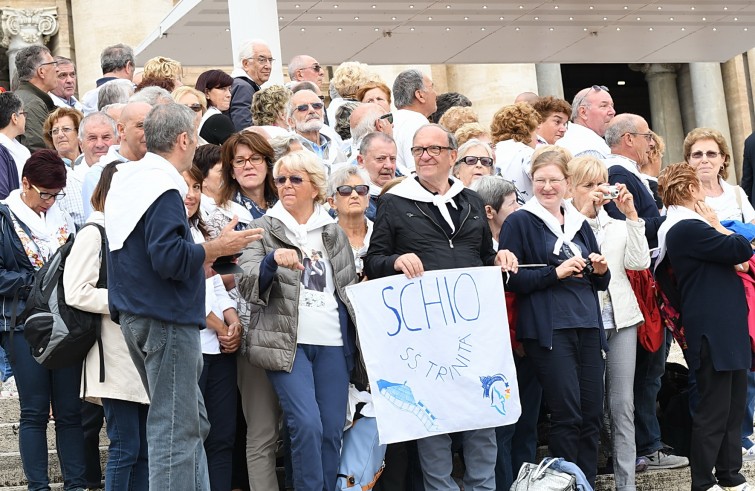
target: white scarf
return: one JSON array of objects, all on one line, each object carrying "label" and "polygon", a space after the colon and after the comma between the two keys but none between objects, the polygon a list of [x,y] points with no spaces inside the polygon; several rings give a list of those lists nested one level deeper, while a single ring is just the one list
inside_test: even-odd
[{"label": "white scarf", "polygon": [[56,201],[44,214],[38,214],[22,201],[20,189],[14,189],[4,201],[18,221],[26,225],[31,233],[31,238],[43,260],[47,261],[59,247],[65,240],[74,229],[73,223],[68,215],[62,210]]},{"label": "white scarf", "polygon": [[536,197],[533,197],[520,208],[530,213],[542,220],[546,226],[557,238],[552,254],[559,255],[563,244],[567,246],[575,256],[580,256],[584,257],[581,248],[576,244],[572,240],[580,229],[586,218],[569,202],[563,199],[560,205],[564,212],[564,226],[563,231],[557,218],[540,204]]},{"label": "white scarf", "polygon": [[666,237],[670,229],[681,221],[689,219],[695,220],[699,220],[707,224],[709,223],[700,215],[691,209],[682,206],[672,205],[667,208],[666,220],[663,223],[659,228],[658,233],[659,252],[655,264],[656,269],[664,258],[667,250],[666,243]]},{"label": "white scarf", "polygon": [[306,250],[308,243],[308,233],[331,223],[336,223],[334,219],[330,216],[323,206],[319,204],[314,204],[314,211],[305,224],[299,224],[293,216],[286,210],[281,201],[278,201],[274,206],[267,211],[266,215],[281,221],[285,227],[287,236],[291,242],[302,250]]},{"label": "white scarf", "polygon": [[369,187],[369,192],[370,196],[377,197],[379,197],[381,192],[382,192],[382,187],[379,186],[374,183],[370,180],[368,183]]},{"label": "white scarf", "polygon": [[121,249],[124,243],[144,214],[161,195],[172,189],[178,190],[183,201],[188,191],[188,187],[183,177],[172,164],[161,156],[148,152],[142,160],[124,163],[117,166],[118,171],[114,174],[111,186],[105,202],[106,230],[110,252]]},{"label": "white scarf", "polygon": [[201,194],[200,205],[200,209],[204,218],[206,219],[217,209],[225,216],[230,219],[236,216],[240,224],[247,225],[254,219],[248,209],[232,200],[230,200],[223,206],[217,205],[214,200],[214,199],[204,194]]},{"label": "white scarf", "polygon": [[453,234],[455,231],[455,226],[446,205],[449,204],[455,209],[459,209],[453,198],[461,193],[465,188],[461,181],[451,176],[452,184],[449,190],[444,194],[433,194],[422,186],[416,178],[407,178],[389,190],[388,193],[416,201],[431,203],[439,209],[441,215],[449,226]]}]

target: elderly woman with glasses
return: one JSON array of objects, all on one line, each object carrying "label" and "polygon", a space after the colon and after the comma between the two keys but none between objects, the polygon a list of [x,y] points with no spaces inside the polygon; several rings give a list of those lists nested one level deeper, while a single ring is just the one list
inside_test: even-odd
[{"label": "elderly woman with glasses", "polygon": [[31,287],[35,275],[75,230],[74,222],[58,205],[56,201],[65,196],[66,166],[55,151],[46,149],[33,153],[23,168],[21,188],[13,191],[0,205],[0,265],[0,288],[3,306],[0,315],[0,342],[9,357],[19,392],[20,412],[19,443],[21,458],[29,489],[49,489],[47,431],[51,403],[54,411],[58,455],[65,480],[65,489],[83,491],[86,486],[84,458],[84,438],[81,423],[81,402],[79,398],[79,384],[81,380],[81,363],[57,369],[48,369],[37,362],[32,356],[31,348],[24,336],[24,324],[12,324],[13,311],[23,312],[27,295],[23,294],[14,299],[15,293]]},{"label": "elderly woman with glasses", "polygon": [[369,246],[369,241],[372,234],[373,223],[364,216],[369,203],[369,177],[365,171],[356,166],[349,165],[340,168],[332,173],[328,182],[327,202],[336,213],[338,224],[346,233],[354,256],[357,275],[360,279],[364,279],[362,258],[366,253]]},{"label": "elderly woman with glasses", "polygon": [[278,396],[290,431],[294,486],[299,491],[334,490],[337,477],[348,393],[349,375],[354,365],[356,348],[355,343],[354,313],[345,294],[346,287],[357,282],[353,254],[346,234],[324,208],[326,185],[324,169],[317,156],[305,150],[286,155],[277,162],[273,170],[280,200],[253,225],[264,229],[263,239],[243,251],[239,264],[244,271],[238,282],[243,297],[258,307],[254,315],[255,325],[249,332],[248,355],[253,364],[265,369]]},{"label": "elderly woman with glasses", "polygon": [[11,191],[18,188],[20,184],[20,177],[24,165],[30,156],[29,150],[19,142],[16,138],[25,132],[26,122],[26,114],[21,100],[12,92],[0,93],[0,165],[2,169],[0,176],[0,199],[5,199]]},{"label": "elderly woman with glasses", "polygon": [[59,107],[49,115],[44,124],[43,129],[43,137],[47,146],[56,150],[58,154],[67,166],[71,166],[81,154],[78,137],[79,125],[83,117],[82,113],[74,109],[65,107]]},{"label": "elderly woman with glasses", "polygon": [[684,158],[695,170],[702,184],[702,189],[705,195],[705,203],[715,211],[719,220],[734,220],[751,223],[755,223],[755,211],[743,189],[738,186],[733,186],[726,182],[731,158],[730,148],[720,131],[710,128],[696,128],[687,135],[683,143]]},{"label": "elderly woman with glasses", "polygon": [[531,361],[552,415],[549,442],[550,454],[577,464],[593,487],[597,472],[598,443],[603,403],[603,376],[605,363],[602,355],[606,345],[598,293],[607,290],[610,278],[607,261],[601,254],[596,238],[585,217],[565,197],[570,184],[570,173],[567,165],[571,158],[569,153],[552,146],[546,146],[539,150],[533,158],[531,169],[534,195],[522,208],[508,217],[502,227],[498,247],[508,249],[524,264],[535,265],[510,276],[507,288],[517,294],[518,309],[517,337]]},{"label": "elderly woman with glasses", "polygon": [[459,147],[457,159],[452,170],[453,175],[461,181],[465,187],[469,187],[476,181],[484,176],[489,176],[494,174],[494,166],[495,160],[493,151],[490,146],[479,140],[475,139],[471,139]]}]

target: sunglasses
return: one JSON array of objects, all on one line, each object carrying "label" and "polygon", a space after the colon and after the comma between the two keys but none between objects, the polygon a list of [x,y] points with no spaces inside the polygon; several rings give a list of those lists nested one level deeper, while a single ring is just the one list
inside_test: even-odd
[{"label": "sunglasses", "polygon": [[486,167],[493,167],[494,159],[490,157],[483,157],[467,156],[458,160],[457,163],[463,163],[471,166],[476,165],[479,160],[480,164]]},{"label": "sunglasses", "polygon": [[346,197],[351,196],[352,192],[356,191],[359,196],[366,196],[369,192],[369,185],[358,185],[354,186],[348,185],[341,185],[336,188],[337,193],[341,196]]},{"label": "sunglasses", "polygon": [[294,186],[300,186],[303,182],[308,181],[302,177],[297,175],[290,176],[278,176],[273,179],[277,187],[283,187],[288,180]]},{"label": "sunglasses", "polygon": [[394,120],[393,115],[393,114],[389,112],[383,115],[378,118],[379,120],[386,119],[387,119],[390,124],[392,124]]},{"label": "sunglasses", "polygon": [[581,107],[582,104],[586,98],[592,91],[599,92],[601,91],[610,92],[608,88],[606,86],[602,85],[592,85],[588,91],[579,99],[579,103],[575,104],[577,107]]},{"label": "sunglasses", "polygon": [[190,108],[192,111],[197,112],[201,112],[202,110],[202,105],[198,103],[193,103],[195,104],[186,104],[186,107]]},{"label": "sunglasses", "polygon": [[325,107],[323,102],[315,102],[313,103],[307,104],[303,104],[296,106],[296,109],[300,112],[304,112],[308,110],[310,106],[315,110],[321,110]]}]

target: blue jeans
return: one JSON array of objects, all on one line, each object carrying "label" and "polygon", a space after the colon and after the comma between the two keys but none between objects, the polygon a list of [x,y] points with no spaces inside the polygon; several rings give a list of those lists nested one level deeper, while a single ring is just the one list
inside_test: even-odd
[{"label": "blue jeans", "polygon": [[603,379],[605,364],[602,356],[600,331],[596,328],[554,329],[551,349],[543,348],[536,340],[524,340],[524,346],[527,356],[532,358],[545,399],[551,411],[551,425],[549,437],[550,456],[562,458],[578,465],[593,487],[597,473],[598,443],[603,405]]},{"label": "blue jeans", "polygon": [[291,456],[294,473],[294,483],[296,491],[331,491],[335,489],[340,457],[341,444],[346,415],[349,375],[342,346],[297,345],[292,372],[268,371],[268,376],[278,396],[289,430],[291,441]]},{"label": "blue jeans", "polygon": [[0,343],[9,354],[19,394],[20,410],[19,446],[23,467],[28,483],[28,491],[49,491],[48,465],[47,428],[51,403],[55,419],[56,441],[57,451],[64,479],[64,490],[75,490],[86,487],[83,439],[83,433],[81,423],[81,402],[79,398],[79,388],[81,377],[81,365],[51,371],[37,363],[32,356],[30,347],[21,332],[15,332],[11,338],[10,332],[2,332],[0,336]]},{"label": "blue jeans", "polygon": [[149,461],[149,489],[169,491],[210,490],[206,458],[203,442],[209,431],[209,425],[203,400],[198,383],[202,368],[200,334],[197,326],[172,324],[123,312],[120,317],[122,331],[132,359],[141,377],[150,399],[150,406],[146,423]]},{"label": "blue jeans", "polygon": [[105,478],[106,490],[111,491],[135,491],[149,488],[149,472],[147,454],[146,423],[149,406],[135,402],[104,398],[102,400],[107,423],[107,432],[110,443]]},{"label": "blue jeans", "polygon": [[742,446],[747,449],[752,447],[753,443],[749,438],[753,433],[753,419],[755,416],[755,373],[748,370],[747,373],[747,390],[745,412],[745,417],[742,424]]},{"label": "blue jeans", "polygon": [[[666,342],[654,354],[645,350],[639,342],[636,349],[637,354],[634,381],[634,413],[636,452],[638,457],[648,455],[662,448],[660,427],[656,412],[656,406],[657,396],[661,386],[661,378],[665,371],[665,364],[667,353]],[[664,329],[667,339],[670,334]]]},{"label": "blue jeans", "polygon": [[536,376],[536,372],[531,360],[528,356],[521,357],[514,354],[522,413],[519,419],[515,424],[503,426],[496,428],[496,436],[498,452],[495,469],[496,477],[496,489],[500,491],[508,491],[512,484],[523,462],[535,462],[537,446],[537,426],[542,396],[542,390]]},{"label": "blue jeans", "polygon": [[10,363],[6,354],[4,350],[0,346],[0,383],[6,381],[13,376],[13,372]]},{"label": "blue jeans", "polygon": [[208,419],[210,423],[210,430],[204,442],[209,474],[210,486],[211,491],[227,491],[231,489],[233,454],[236,431],[237,385],[236,353],[232,354],[203,354],[204,365],[199,381],[199,385],[206,407]]}]

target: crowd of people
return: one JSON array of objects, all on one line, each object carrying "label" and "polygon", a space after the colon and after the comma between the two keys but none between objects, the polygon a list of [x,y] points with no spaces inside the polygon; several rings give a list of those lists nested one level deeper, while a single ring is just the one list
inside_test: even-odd
[{"label": "crowd of people", "polygon": [[[522,413],[517,423],[387,445],[384,470],[374,489],[388,491],[509,490],[523,462],[535,462],[541,413],[549,414],[548,453],[575,464],[586,490],[595,485],[601,442],[618,491],[634,491],[636,472],[691,466],[692,491],[751,489],[740,471],[743,460],[755,459],[752,440],[755,380],[748,326],[755,288],[746,293],[755,236],[755,196],[727,181],[732,155],[725,138],[715,128],[696,128],[684,139],[684,161],[660,169],[665,144],[640,115],[616,112],[609,88],[597,84],[580,90],[571,101],[524,92],[485,123],[462,93],[437,94],[430,75],[414,68],[400,72],[390,86],[365,64],[348,61],[335,68],[326,98],[321,92],[325,69],[310,55],[297,55],[288,62],[289,84],[268,84],[275,61],[266,42],[254,39],[241,45],[234,74],[212,69],[201,73],[193,86],[184,85],[180,61],[154,57],[137,73],[132,49],[122,43],[103,49],[97,86],[77,100],[75,64],[39,45],[21,49],[15,58],[19,86],[0,94],[0,267],[2,380],[14,380],[20,402],[19,450],[30,490],[49,490],[46,427],[53,417],[65,490],[109,490],[335,490],[350,386],[368,384],[346,286],[400,273],[411,279],[431,270],[497,265],[501,270]],[[67,304],[102,316],[102,350],[95,344],[83,364],[51,370],[36,362],[13,312],[26,302],[22,293],[57,249],[76,236],[63,277]],[[692,442],[688,460],[663,443],[655,407],[672,339],[680,344],[688,365]],[[110,442],[104,477],[98,444],[104,420]],[[676,322],[660,323],[669,307],[677,310]],[[463,475],[454,474],[454,453],[464,461]],[[98,277],[105,264],[107,284]]]}]

